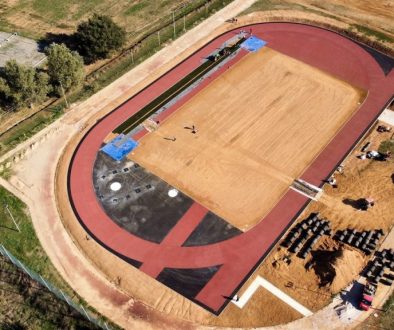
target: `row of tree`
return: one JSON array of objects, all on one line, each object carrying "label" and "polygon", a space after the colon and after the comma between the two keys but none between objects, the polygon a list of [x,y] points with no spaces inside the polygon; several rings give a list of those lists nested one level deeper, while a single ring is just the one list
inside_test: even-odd
[{"label": "row of tree", "polygon": [[69,50],[64,44],[54,44],[47,48],[47,70],[43,70],[19,64],[14,59],[7,62],[1,73],[0,82],[0,98],[2,106],[17,109],[28,106],[31,107],[42,102],[47,98],[48,94],[61,95],[62,91],[66,92],[75,87],[80,86],[84,78],[84,66],[82,57],[77,52]]},{"label": "row of tree", "polygon": [[46,99],[48,95],[60,96],[71,90],[80,87],[85,77],[84,67],[84,63],[91,63],[99,59],[107,58],[113,51],[117,50],[124,45],[125,39],[125,31],[113,22],[112,19],[106,16],[95,15],[87,21],[80,23],[73,37],[76,46],[76,50],[71,50],[64,44],[59,44],[53,43],[46,48],[47,64],[45,69],[31,67],[19,64],[14,60],[8,61],[0,73],[0,106],[6,108],[16,110],[27,106],[31,107],[35,104],[41,103]]}]

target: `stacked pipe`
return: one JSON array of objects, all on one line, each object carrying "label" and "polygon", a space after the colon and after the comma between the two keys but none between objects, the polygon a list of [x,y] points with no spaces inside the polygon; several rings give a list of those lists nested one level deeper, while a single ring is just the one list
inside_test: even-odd
[{"label": "stacked pipe", "polygon": [[305,259],[310,252],[321,236],[326,235],[331,235],[330,222],[321,218],[320,217],[319,213],[311,213],[310,216],[293,227],[292,229],[283,240],[281,244],[282,246],[287,248],[289,252],[294,253],[298,253],[298,257]]},{"label": "stacked pipe", "polygon": [[371,282],[376,284],[380,282],[386,285],[392,285],[394,278],[394,253],[393,249],[386,249],[376,253],[376,257],[370,262],[365,273],[365,277]]},{"label": "stacked pipe", "polygon": [[367,231],[362,231],[360,232],[353,229],[346,229],[344,230],[340,230],[335,234],[334,239],[340,242],[357,248],[362,251],[367,255],[370,255],[376,248],[380,240],[384,233],[382,229]]}]

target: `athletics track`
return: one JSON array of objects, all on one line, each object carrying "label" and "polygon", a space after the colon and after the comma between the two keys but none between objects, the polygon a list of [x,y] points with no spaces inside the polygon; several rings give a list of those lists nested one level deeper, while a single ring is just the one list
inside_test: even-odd
[{"label": "athletics track", "polygon": [[[153,243],[132,235],[115,224],[105,213],[97,200],[92,182],[93,166],[98,151],[106,135],[144,106],[198,66],[201,60],[240,30],[245,29],[267,42],[266,46],[316,67],[367,91],[368,95],[360,108],[305,171],[301,178],[318,186],[331,174],[381,112],[394,92],[394,72],[385,75],[378,63],[363,47],[335,33],[304,25],[285,23],[266,23],[253,25],[234,30],[218,37],[101,120],[87,133],[75,152],[69,170],[68,185],[70,201],[80,222],[93,238],[106,248],[128,261],[138,261],[140,270],[156,278],[164,268],[187,269],[220,266],[217,272],[192,300],[218,315],[229,301],[223,296],[233,296],[268,253],[283,233],[287,229],[308,203],[308,199],[290,189],[263,220],[252,229],[240,235],[222,242],[203,246],[185,247],[181,246],[208,210],[196,202],[160,244]],[[174,111],[208,83],[207,79],[199,88],[188,95],[169,110]]]}]

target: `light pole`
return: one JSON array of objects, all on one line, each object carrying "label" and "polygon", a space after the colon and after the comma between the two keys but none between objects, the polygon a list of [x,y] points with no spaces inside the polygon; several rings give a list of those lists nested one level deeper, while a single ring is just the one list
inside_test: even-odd
[{"label": "light pole", "polygon": [[173,26],[174,36],[174,40],[176,37],[176,31],[175,16],[175,9],[172,13],[173,19]]},{"label": "light pole", "polygon": [[66,107],[69,108],[69,106],[65,93],[63,86],[61,82],[61,80],[59,80],[60,85],[63,95],[64,98],[66,103]]}]

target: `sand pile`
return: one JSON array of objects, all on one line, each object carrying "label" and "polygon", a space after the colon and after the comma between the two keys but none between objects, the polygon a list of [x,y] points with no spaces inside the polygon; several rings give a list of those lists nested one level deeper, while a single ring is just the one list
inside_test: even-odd
[{"label": "sand pile", "polygon": [[364,256],[358,251],[340,247],[340,248],[332,251],[326,250],[319,250],[312,252],[312,267],[319,279],[319,286],[322,287],[330,286],[330,291],[333,293],[337,293],[349,284],[354,279],[355,279],[362,269],[364,262]]}]

